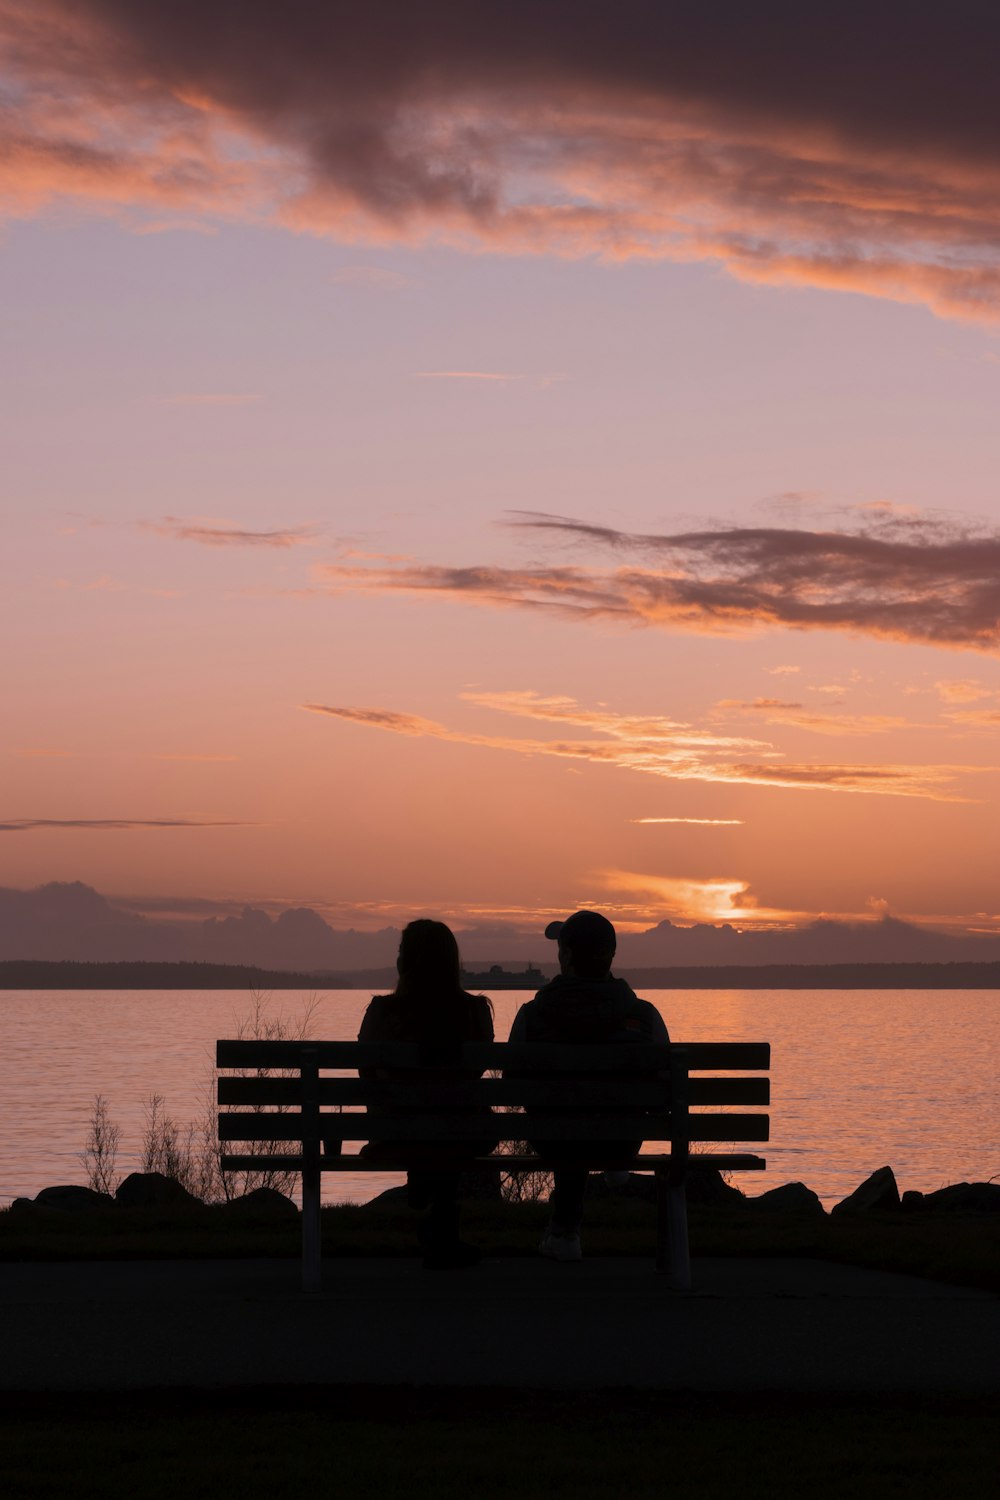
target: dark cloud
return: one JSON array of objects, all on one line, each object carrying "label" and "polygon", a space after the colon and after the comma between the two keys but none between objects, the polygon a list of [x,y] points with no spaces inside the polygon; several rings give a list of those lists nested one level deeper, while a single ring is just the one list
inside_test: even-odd
[{"label": "dark cloud", "polygon": [[492,248],[716,259],[743,278],[841,287],[927,304],[950,315],[995,316],[1000,308],[1000,116],[994,96],[1000,11],[977,0],[957,0],[946,8],[900,0],[864,7],[824,7],[788,0],[659,3],[655,0],[383,0],[368,6],[342,0],[242,0],[238,6],[199,0],[0,0],[0,29],[15,97],[2,164],[11,201],[29,209],[61,194],[80,194],[109,203],[259,217],[262,213],[343,238],[474,238]]},{"label": "dark cloud", "polygon": [[895,640],[996,652],[1000,643],[1000,535],[974,535],[955,525],[918,518],[894,517],[852,532],[764,528],[726,528],[671,534],[634,534],[559,517],[539,516],[515,521],[516,526],[642,558],[644,565],[618,566],[612,571],[577,565],[546,565],[529,568],[410,566],[394,568],[325,567],[322,574],[337,588],[430,593],[525,609],[555,611],[572,619],[607,620],[705,632],[737,631],[760,626],[847,631]]},{"label": "dark cloud", "polygon": [[42,829],[69,829],[107,831],[194,828],[220,828],[256,826],[249,823],[233,820],[185,819],[160,819],[146,820],[124,819],[15,819],[0,822],[0,833],[30,831]]},{"label": "dark cloud", "polygon": [[306,711],[340,718],[345,720],[391,731],[395,733],[418,736],[431,735],[443,735],[448,732],[442,726],[418,716],[379,709],[343,707],[311,703],[302,705]]}]

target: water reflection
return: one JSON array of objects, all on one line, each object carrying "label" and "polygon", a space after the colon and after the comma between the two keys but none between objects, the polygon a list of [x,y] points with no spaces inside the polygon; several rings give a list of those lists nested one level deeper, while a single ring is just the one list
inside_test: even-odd
[{"label": "water reflection", "polygon": [[[928,1191],[958,1180],[985,1180],[999,1172],[1000,1109],[996,1089],[1000,1049],[1000,1009],[989,991],[700,991],[648,992],[677,1040],[760,1040],[772,1043],[772,1128],[766,1175],[741,1180],[744,1190],[754,1194],[787,1181],[803,1180],[830,1205],[883,1163],[893,1165],[900,1187]],[[0,1054],[0,1204],[50,1184],[86,1180],[79,1159],[95,1094],[104,1093],[123,1133],[120,1169],[137,1169],[145,1100],[158,1092],[175,1120],[185,1122],[201,1114],[211,1082],[215,1040],[234,1033],[248,1002],[238,991],[17,992],[0,992],[5,1047]],[[369,996],[361,991],[330,991],[320,996],[313,1029],[316,1036],[353,1038]],[[401,1178],[395,1174],[340,1174],[323,1185],[327,1200],[363,1201]],[[497,1039],[504,1039],[523,994],[493,993]],[[293,1022],[306,998],[298,992],[279,992],[270,1006]]]}]

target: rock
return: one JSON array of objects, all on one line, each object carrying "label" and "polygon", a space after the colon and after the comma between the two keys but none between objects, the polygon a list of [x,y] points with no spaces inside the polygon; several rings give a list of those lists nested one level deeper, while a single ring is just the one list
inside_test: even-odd
[{"label": "rock", "polygon": [[951,1185],[925,1195],[923,1206],[928,1210],[951,1212],[1000,1212],[1000,1184],[986,1182],[964,1183]]},{"label": "rock", "polygon": [[88,1187],[77,1185],[61,1185],[44,1188],[36,1196],[34,1203],[39,1206],[71,1213],[99,1211],[112,1207],[114,1202],[109,1194],[102,1193]]},{"label": "rock", "polygon": [[891,1166],[884,1166],[874,1172],[849,1196],[833,1207],[833,1215],[888,1211],[900,1208],[900,1201],[897,1184]]},{"label": "rock", "polygon": [[613,1198],[627,1200],[653,1203],[656,1199],[656,1184],[654,1176],[628,1172],[629,1173],[591,1173],[588,1178],[587,1198],[597,1202]]},{"label": "rock", "polygon": [[922,1192],[915,1190],[908,1190],[903,1193],[901,1200],[901,1207],[905,1212],[917,1211],[923,1208],[925,1204],[925,1196]]},{"label": "rock", "polygon": [[792,1182],[772,1189],[760,1195],[746,1200],[748,1209],[768,1213],[782,1213],[799,1216],[825,1217],[825,1210],[818,1195],[801,1182]]},{"label": "rock", "polygon": [[275,1189],[267,1187],[259,1187],[238,1198],[230,1200],[225,1206],[227,1212],[239,1216],[293,1220],[299,1218],[299,1210],[294,1202],[286,1195]]},{"label": "rock", "polygon": [[117,1203],[124,1208],[145,1208],[156,1207],[172,1209],[202,1207],[201,1201],[185,1189],[179,1182],[160,1173],[132,1173],[122,1182],[115,1195]]},{"label": "rock", "polygon": [[[655,1175],[630,1172],[618,1181],[619,1174],[592,1173],[589,1177],[587,1191],[588,1197],[596,1201],[612,1198],[655,1203],[657,1194]],[[686,1196],[688,1204],[742,1207],[746,1201],[741,1191],[726,1183],[717,1169],[693,1165],[689,1168],[686,1184]]]},{"label": "rock", "polygon": [[741,1207],[746,1203],[745,1195],[737,1188],[726,1182],[718,1169],[698,1167],[696,1157],[690,1161],[686,1185],[686,1197],[689,1205],[697,1205]]},{"label": "rock", "polygon": [[368,1201],[365,1206],[378,1205],[388,1207],[406,1207],[408,1203],[408,1188],[404,1185],[399,1185],[384,1190]]}]

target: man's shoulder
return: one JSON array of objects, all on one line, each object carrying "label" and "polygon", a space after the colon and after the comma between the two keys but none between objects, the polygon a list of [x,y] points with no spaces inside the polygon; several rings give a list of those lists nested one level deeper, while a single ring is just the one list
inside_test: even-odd
[{"label": "man's shoulder", "polygon": [[632,1025],[651,1042],[669,1042],[669,1036],[665,1021],[657,1007],[651,1002],[636,996],[635,1016],[629,1019]]}]

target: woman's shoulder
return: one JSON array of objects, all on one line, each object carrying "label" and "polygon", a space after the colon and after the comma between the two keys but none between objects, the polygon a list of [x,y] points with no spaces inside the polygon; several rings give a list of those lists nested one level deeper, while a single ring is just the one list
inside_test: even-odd
[{"label": "woman's shoulder", "polygon": [[375,1014],[392,1010],[397,1008],[398,996],[393,993],[372,995],[366,1010],[365,1015],[370,1013]]},{"label": "woman's shoulder", "polygon": [[493,1040],[494,1033],[493,1022],[493,1007],[486,995],[462,990],[462,997],[468,1004],[474,1016],[477,1030],[485,1040]]},{"label": "woman's shoulder", "polygon": [[359,1040],[375,1041],[379,1039],[377,1033],[382,1031],[394,1021],[398,1009],[397,998],[394,994],[372,996],[364,1014],[359,1031]]}]

